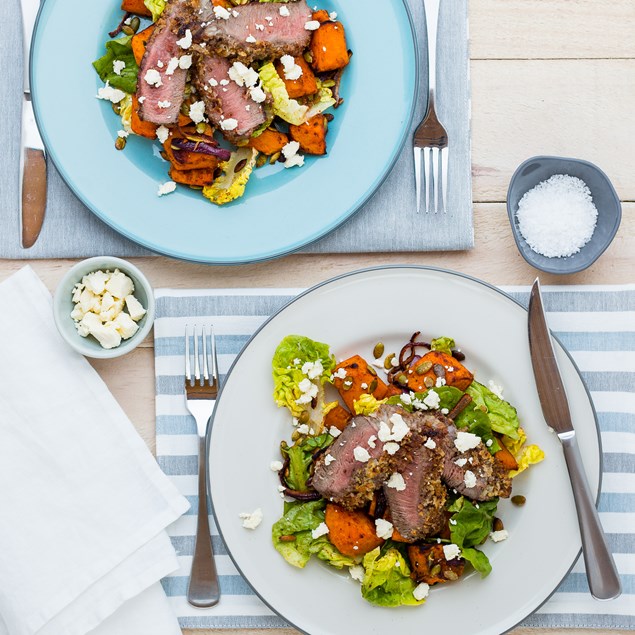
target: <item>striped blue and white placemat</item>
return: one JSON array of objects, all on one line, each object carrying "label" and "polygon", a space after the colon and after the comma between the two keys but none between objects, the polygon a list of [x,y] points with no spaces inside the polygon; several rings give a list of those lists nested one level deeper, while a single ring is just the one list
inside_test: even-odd
[{"label": "striped blue and white placemat", "polygon": [[[543,288],[549,323],[575,359],[591,392],[598,414],[602,435],[604,458],[603,490],[600,502],[600,515],[622,579],[624,594],[613,602],[597,603],[589,594],[581,559],[556,593],[539,611],[524,622],[523,626],[635,629],[635,285],[622,286],[564,286]],[[158,290],[155,338],[157,459],[160,465],[196,509],[197,473],[197,440],[194,419],[187,414],[182,394],[184,324],[194,317],[199,321],[213,322],[217,333],[220,371],[226,373],[234,358],[263,321],[297,294],[299,289],[238,289],[234,290]],[[212,522],[213,539],[221,582],[223,601],[215,608],[205,611],[194,609],[186,601],[185,596],[194,544],[195,518],[190,511],[168,530],[179,556],[180,570],[162,581],[183,628],[263,628],[287,625],[260,602],[234,568]],[[528,289],[524,287],[503,288],[522,303],[528,300]]]}]

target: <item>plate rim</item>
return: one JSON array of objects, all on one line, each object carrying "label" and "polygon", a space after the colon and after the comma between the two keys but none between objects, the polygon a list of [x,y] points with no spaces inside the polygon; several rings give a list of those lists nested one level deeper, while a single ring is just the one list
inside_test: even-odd
[{"label": "plate rim", "polygon": [[[463,272],[434,266],[409,264],[389,264],[358,269],[335,276],[314,285],[297,295],[265,320],[250,337],[231,364],[219,393],[217,402],[221,400],[226,383],[237,364],[252,342],[271,321],[297,301],[324,286],[354,276],[371,272],[391,270],[411,270],[428,271],[456,276],[481,285],[499,294],[528,313],[528,309],[506,292],[492,284]],[[208,487],[214,521],[220,537],[227,548],[227,553],[238,572],[255,594],[274,614],[287,622],[289,626],[307,635],[312,635],[296,624],[290,621],[268,602],[261,595],[241,569],[225,540],[214,504],[214,489],[211,485],[209,465],[210,461],[210,441],[217,410],[216,407],[210,420],[206,437],[206,446]],[[581,382],[590,405],[593,416],[598,444],[599,457],[598,466],[599,471],[597,492],[594,498],[596,510],[602,491],[602,480],[604,469],[604,460],[601,433],[596,410],[588,386],[571,354],[554,333],[549,329],[550,334],[566,354]],[[570,566],[548,595],[530,612],[525,615],[517,622],[501,633],[508,633],[537,611],[556,593],[559,587],[571,572],[582,554],[582,547],[580,547]]]},{"label": "plate rim", "polygon": [[383,170],[365,194],[356,201],[345,216],[330,226],[323,228],[315,235],[278,250],[271,250],[256,257],[232,259],[208,257],[201,259],[176,250],[164,248],[140,237],[130,235],[115,222],[93,206],[79,191],[59,161],[55,150],[49,142],[47,132],[41,125],[40,106],[37,89],[33,91],[35,75],[34,51],[42,29],[39,28],[42,14],[47,3],[55,0],[42,0],[37,13],[29,53],[29,84],[34,117],[46,152],[64,183],[84,206],[102,222],[126,239],[157,254],[183,261],[206,265],[227,266],[268,262],[292,254],[321,240],[351,220],[377,192],[391,174],[408,139],[418,104],[421,80],[421,49],[418,39],[413,15],[407,0],[399,0],[395,3],[403,7],[408,22],[410,38],[413,46],[414,68],[415,75],[410,100],[410,106],[398,141],[387,160]]}]

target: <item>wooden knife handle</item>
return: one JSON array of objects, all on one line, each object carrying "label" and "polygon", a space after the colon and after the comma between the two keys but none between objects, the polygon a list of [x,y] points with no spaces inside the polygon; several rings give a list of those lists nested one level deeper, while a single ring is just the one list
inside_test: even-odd
[{"label": "wooden knife handle", "polygon": [[47,180],[46,159],[43,151],[31,148],[24,148],[24,163],[22,185],[22,247],[31,248],[40,234],[46,210],[46,190]]}]

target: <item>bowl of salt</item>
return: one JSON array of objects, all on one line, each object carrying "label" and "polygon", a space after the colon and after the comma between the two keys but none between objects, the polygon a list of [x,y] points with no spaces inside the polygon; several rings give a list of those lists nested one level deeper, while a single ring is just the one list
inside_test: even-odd
[{"label": "bowl of salt", "polygon": [[530,265],[544,272],[558,274],[571,274],[584,270],[594,263],[609,246],[617,232],[621,219],[621,204],[616,191],[605,173],[592,163],[577,159],[549,156],[538,156],[529,159],[520,165],[511,179],[507,199],[507,209],[515,241],[521,254]]}]

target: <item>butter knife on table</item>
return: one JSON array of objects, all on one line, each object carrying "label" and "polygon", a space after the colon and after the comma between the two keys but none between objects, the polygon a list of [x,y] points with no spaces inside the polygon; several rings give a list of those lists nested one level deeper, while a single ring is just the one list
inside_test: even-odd
[{"label": "butter knife on table", "polygon": [[21,0],[21,8],[23,31],[24,59],[24,90],[22,108],[20,156],[19,167],[19,201],[22,233],[21,242],[24,248],[32,247],[40,234],[46,210],[46,194],[47,174],[45,148],[36,124],[31,100],[29,76],[29,67],[31,40],[39,5],[39,0]]},{"label": "butter knife on table", "polygon": [[621,584],[613,558],[609,550],[584,470],[570,413],[567,397],[560,374],[545,316],[539,281],[537,278],[531,290],[529,305],[529,340],[531,359],[539,397],[544,417],[547,423],[557,434],[561,442],[570,478],[579,524],[588,583],[592,596],[599,600],[607,600],[617,598],[621,592]]}]

